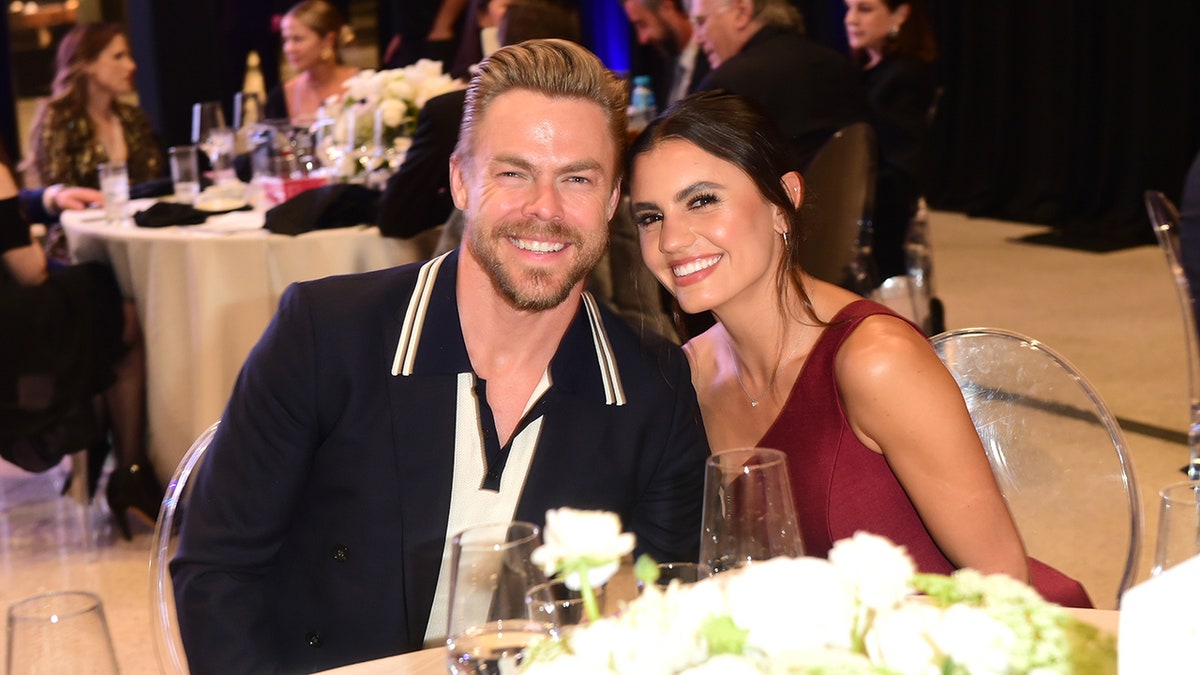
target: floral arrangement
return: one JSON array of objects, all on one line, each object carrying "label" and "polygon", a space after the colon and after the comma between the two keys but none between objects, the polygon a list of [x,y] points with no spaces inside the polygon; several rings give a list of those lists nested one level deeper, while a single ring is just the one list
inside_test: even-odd
[{"label": "floral arrangement", "polygon": [[630,533],[622,533],[620,519],[615,513],[562,508],[548,511],[543,532],[545,543],[532,552],[532,562],[542,568],[548,577],[563,576],[566,587],[581,593],[587,615],[592,621],[601,618],[594,588],[604,585],[617,572],[622,558],[633,550],[636,538]]},{"label": "floral arrangement", "polygon": [[998,673],[1116,673],[1116,653],[1113,639],[1042,599],[1033,589],[1008,577],[962,570],[951,576],[918,574],[905,550],[883,538],[862,532],[835,545],[828,558],[779,558],[684,586],[674,582],[663,591],[651,584],[618,615],[599,619],[565,632],[560,639],[540,642],[531,647],[522,666],[523,675],[635,673],[641,675],[856,673],[971,675]]},{"label": "floral arrangement", "polygon": [[349,130],[353,125],[353,146],[362,149],[370,148],[378,139],[381,152],[402,155],[410,143],[419,112],[431,98],[467,86],[462,82],[442,72],[442,62],[423,59],[414,64],[403,68],[377,71],[368,69],[360,71],[346,81],[344,93],[325,100],[324,110],[336,120],[331,142],[342,149],[350,145]]}]

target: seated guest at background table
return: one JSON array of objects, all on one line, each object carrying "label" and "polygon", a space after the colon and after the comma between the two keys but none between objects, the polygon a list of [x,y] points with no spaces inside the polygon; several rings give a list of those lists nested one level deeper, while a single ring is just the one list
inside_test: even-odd
[{"label": "seated guest at background table", "polygon": [[345,87],[345,81],[358,72],[357,68],[342,63],[339,48],[348,42],[352,35],[341,13],[326,0],[304,0],[288,10],[281,22],[283,53],[290,66],[297,74],[268,93],[265,111],[267,119],[290,119],[295,125],[306,126],[314,121],[323,102],[330,96],[343,94]]},{"label": "seated guest at background table", "polygon": [[694,91],[710,70],[708,60],[693,37],[692,23],[679,0],[623,0],[623,8],[634,30],[639,44],[653,46],[659,57],[653,64],[651,75],[656,100],[661,110],[671,103]]},{"label": "seated guest at background table", "polygon": [[[39,109],[33,122],[30,155],[24,167],[26,177],[40,185],[62,184],[98,188],[97,165],[108,162],[123,162],[127,165],[130,184],[137,184],[164,174],[163,153],[145,113],[135,105],[123,102],[120,98],[134,93],[133,74],[137,68],[120,25],[115,23],[79,24],[64,36],[57,51],[56,70],[51,96]],[[49,229],[47,240],[48,253],[55,264],[69,264],[68,249],[56,224]]]},{"label": "seated guest at background table", "polygon": [[[708,436],[714,450],[753,446],[779,448],[788,454],[790,476],[807,554],[824,557],[835,541],[866,529],[905,546],[921,572],[948,573],[962,566],[1028,581],[1031,566],[959,389],[920,330],[882,306],[806,274],[799,264],[803,236],[799,215],[804,196],[803,179],[792,167],[786,139],[753,102],[731,94],[701,93],[683,100],[647,128],[630,150],[630,188],[633,211],[647,265],[687,312],[712,311],[719,323],[685,345]],[[1051,598],[1091,606],[1078,584],[1056,575],[1078,594]]]},{"label": "seated guest at background table", "polygon": [[452,194],[466,221],[464,246],[434,260],[363,275],[335,277],[290,286],[272,323],[247,360],[192,492],[172,569],[181,632],[193,672],[308,672],[445,643],[451,535],[473,524],[516,519],[542,523],[547,509],[561,506],[613,510],[637,536],[639,548],[661,560],[696,560],[707,444],[684,358],[678,348],[656,338],[642,339],[582,289],[584,278],[608,246],[608,225],[620,198],[620,165],[627,123],[625,85],[592,54],[571,41],[534,40],[503,48],[482,62],[468,89],[460,142],[450,163]]},{"label": "seated guest at background table", "polygon": [[[17,188],[6,164],[0,164],[0,325],[4,325],[0,363],[0,455],[27,470],[42,471],[56,465],[67,454],[89,448],[89,491],[93,491],[109,449],[110,432],[118,465],[109,478],[106,495],[115,522],[126,539],[132,538],[127,518],[130,510],[153,524],[163,495],[145,451],[145,364],[140,331],[132,302],[123,300],[110,267],[91,262],[48,271],[44,249],[31,239],[28,218],[45,219],[42,190],[22,191],[18,208]],[[62,188],[53,195],[54,209],[79,208],[101,200],[100,192],[89,188]]]},{"label": "seated guest at background table", "polygon": [[801,34],[802,20],[797,11],[787,0],[692,0],[690,14],[697,31],[696,38],[714,68],[697,87],[699,91],[724,90],[746,96],[760,105],[791,141],[800,168],[805,167],[813,154],[833,133],[847,125],[867,120],[866,102],[857,73],[842,55],[810,40]]},{"label": "seated guest at background table", "polygon": [[876,134],[878,156],[872,246],[880,281],[906,272],[904,242],[908,227],[927,185],[929,144],[929,116],[936,92],[932,62],[936,57],[936,46],[924,3],[919,0],[847,0],[845,20],[847,38],[855,61],[862,69],[871,122]]},{"label": "seated guest at background table", "polygon": [[[460,89],[430,99],[420,113],[412,144],[400,168],[388,181],[380,200],[377,224],[385,236],[409,238],[446,222],[453,209],[447,165],[458,141],[466,90]],[[578,41],[580,34],[579,13],[573,6],[552,0],[491,0],[489,6],[504,2],[505,10],[498,18],[498,38],[502,45],[517,44],[528,39],[557,38]]]}]

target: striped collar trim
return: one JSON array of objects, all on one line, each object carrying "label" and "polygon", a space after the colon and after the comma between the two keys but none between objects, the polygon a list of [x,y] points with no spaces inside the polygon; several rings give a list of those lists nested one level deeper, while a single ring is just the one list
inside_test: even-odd
[{"label": "striped collar trim", "polygon": [[[439,270],[449,253],[430,260],[422,265],[404,319],[391,370],[392,376],[409,376],[413,374],[422,331]],[[587,316],[602,384],[607,405],[623,406],[628,402],[625,394],[613,348],[603,324],[597,302],[589,292],[583,291],[582,304]]]}]

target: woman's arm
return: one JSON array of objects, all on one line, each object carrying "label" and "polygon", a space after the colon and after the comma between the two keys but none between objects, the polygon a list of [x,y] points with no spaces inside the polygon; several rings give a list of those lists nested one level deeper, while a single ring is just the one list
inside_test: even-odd
[{"label": "woman's arm", "polygon": [[17,201],[18,191],[15,181],[7,166],[0,164],[0,230],[4,231],[0,239],[0,260],[11,275],[21,285],[36,285],[43,282],[47,275],[47,264],[43,249],[30,239],[28,224],[21,215]]},{"label": "woman's arm", "polygon": [[991,468],[957,384],[923,336],[898,318],[876,315],[867,319],[852,333],[838,354],[835,373],[846,414],[856,435],[870,448],[882,453],[940,549],[957,567],[970,567],[986,573],[1003,573],[1028,582],[1028,566],[1019,534],[993,476]]}]

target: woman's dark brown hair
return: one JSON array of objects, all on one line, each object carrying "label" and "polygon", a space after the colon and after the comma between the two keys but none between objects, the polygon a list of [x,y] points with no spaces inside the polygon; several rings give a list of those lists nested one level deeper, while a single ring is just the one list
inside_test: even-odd
[{"label": "woman's dark brown hair", "polygon": [[683,140],[718,158],[736,166],[749,177],[762,197],[785,213],[790,233],[784,243],[784,255],[780,258],[777,276],[778,298],[781,309],[789,307],[786,298],[794,292],[808,317],[794,317],[799,320],[816,318],[812,302],[802,283],[801,248],[804,237],[799,207],[795,206],[782,180],[784,175],[795,170],[796,162],[787,138],[757,104],[741,96],[722,92],[703,92],[686,97],[670,107],[649,125],[635,141],[629,151],[627,175],[631,176],[637,158],[666,140]]}]

